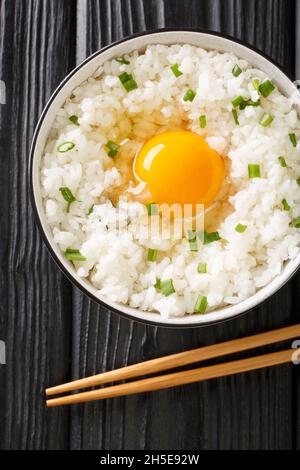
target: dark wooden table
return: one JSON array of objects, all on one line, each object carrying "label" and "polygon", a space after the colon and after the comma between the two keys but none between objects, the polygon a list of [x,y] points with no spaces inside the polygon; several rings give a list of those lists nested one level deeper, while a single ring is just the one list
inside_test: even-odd
[{"label": "dark wooden table", "polygon": [[90,54],[109,43],[136,32],[167,26],[178,27],[197,27],[224,32],[247,41],[268,54],[292,74],[300,73],[300,64],[296,52],[300,39],[296,26],[300,10],[296,0],[0,0],[0,79],[6,83],[6,105],[0,105],[0,337],[7,343],[7,365],[0,365],[0,447],[6,449],[177,449],[300,449],[300,367],[286,365],[270,369],[154,393],[115,399],[70,408],[45,410],[43,393],[45,386],[166,354],[299,322],[299,275],[263,305],[243,317],[227,323],[207,328],[181,331],[149,327],[121,319],[93,303],[68,282],[51,259],[36,228],[29,199],[27,170],[30,144],[36,122],[50,94],[72,68]]}]

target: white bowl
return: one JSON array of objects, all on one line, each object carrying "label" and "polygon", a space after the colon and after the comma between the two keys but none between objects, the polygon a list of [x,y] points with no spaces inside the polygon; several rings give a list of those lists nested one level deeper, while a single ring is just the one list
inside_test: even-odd
[{"label": "white bowl", "polygon": [[71,263],[67,261],[54,240],[46,218],[41,195],[40,180],[40,164],[48,134],[57,113],[74,89],[92,75],[103,62],[136,50],[143,50],[148,44],[162,44],[187,43],[207,49],[212,49],[226,52],[230,51],[266,73],[276,84],[279,89],[288,97],[295,92],[295,87],[289,77],[273,62],[258,51],[236,40],[216,33],[187,30],[158,30],[153,32],[140,34],[124,39],[102,49],[91,56],[69,74],[52,95],[38,123],[33,140],[31,151],[30,180],[33,205],[41,232],[53,258],[70,280],[86,294],[100,304],[125,317],[150,324],[168,327],[190,327],[201,326],[227,320],[235,317],[258,305],[277,291],[288,281],[298,268],[300,263],[300,254],[294,259],[286,263],[282,272],[267,285],[249,298],[236,305],[224,307],[204,315],[196,314],[183,317],[166,319],[157,313],[150,313],[119,304],[113,303],[101,298],[93,285],[77,275]]}]

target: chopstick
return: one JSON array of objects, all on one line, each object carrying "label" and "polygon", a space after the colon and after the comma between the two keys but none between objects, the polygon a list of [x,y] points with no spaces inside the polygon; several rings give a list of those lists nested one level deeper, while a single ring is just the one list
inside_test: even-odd
[{"label": "chopstick", "polygon": [[46,389],[46,395],[49,396],[89,387],[105,384],[105,383],[118,381],[163,371],[206,360],[244,351],[294,338],[300,335],[300,324],[295,325],[239,339],[229,341],[212,345],[151,360],[106,372],[53,387]]},{"label": "chopstick", "polygon": [[150,378],[137,381],[104,388],[62,397],[51,399],[46,402],[48,407],[52,407],[92,401],[120,396],[129,395],[165,389],[182,385],[226,376],[287,363],[292,360],[292,353],[299,350],[288,349],[283,351],[273,353],[211,366],[160,376]]}]

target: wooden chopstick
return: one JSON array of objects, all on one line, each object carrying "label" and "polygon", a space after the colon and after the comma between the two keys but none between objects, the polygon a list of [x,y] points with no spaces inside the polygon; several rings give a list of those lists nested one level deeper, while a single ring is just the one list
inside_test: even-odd
[{"label": "wooden chopstick", "polygon": [[273,366],[290,362],[295,351],[298,355],[299,350],[290,349],[273,353],[211,366],[160,376],[150,378],[91,391],[76,394],[47,400],[47,406],[52,407],[92,401],[120,396],[129,395],[159,390],[221,377]]},{"label": "wooden chopstick", "polygon": [[252,336],[216,344],[151,360],[95,375],[46,389],[46,395],[48,396],[103,384],[159,372],[190,364],[239,352],[279,342],[297,337],[300,333],[300,324],[295,325]]}]

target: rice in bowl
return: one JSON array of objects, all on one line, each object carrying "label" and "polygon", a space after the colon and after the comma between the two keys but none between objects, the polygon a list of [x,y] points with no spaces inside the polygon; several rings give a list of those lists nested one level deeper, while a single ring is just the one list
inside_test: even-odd
[{"label": "rice in bowl", "polygon": [[[160,46],[148,46],[143,54],[136,52],[106,63],[90,79],[75,90],[58,114],[52,128],[42,161],[41,180],[47,219],[52,229],[55,242],[73,263],[78,275],[85,278],[97,288],[100,294],[112,302],[118,302],[146,311],[156,311],[167,317],[208,312],[222,306],[240,302],[251,296],[280,273],[285,262],[299,253],[300,197],[297,135],[299,131],[299,122],[292,101],[270,86],[269,77],[232,54],[209,51],[186,45]],[[228,184],[216,203],[217,210],[207,217],[205,245],[197,238],[197,251],[192,251],[188,238],[143,237],[143,228],[139,223],[145,215],[145,204],[131,197],[127,190],[131,187],[133,160],[141,145],[157,135],[186,129],[204,137],[209,146],[226,160]],[[184,98],[190,89],[195,94],[190,101]],[[120,78],[129,76],[127,86]]]}]

